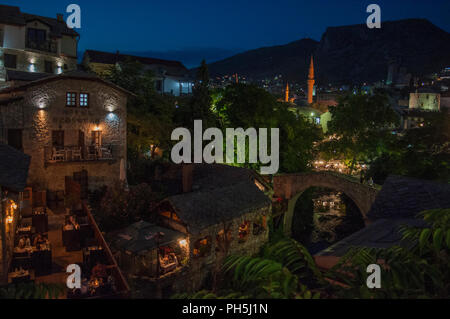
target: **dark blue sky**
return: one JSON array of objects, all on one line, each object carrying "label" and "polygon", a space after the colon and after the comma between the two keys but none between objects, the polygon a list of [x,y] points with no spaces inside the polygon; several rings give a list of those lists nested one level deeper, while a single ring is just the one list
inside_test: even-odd
[{"label": "dark blue sky", "polygon": [[381,7],[382,21],[409,18],[426,18],[439,27],[450,32],[450,0],[390,0],[386,1],[372,0],[328,0],[276,0],[272,1],[262,0],[183,0],[68,0],[0,0],[0,3],[19,6],[23,12],[55,17],[57,13],[65,13],[66,6],[72,3],[80,4],[82,12],[82,27],[78,31],[81,35],[79,51],[88,49],[129,52],[151,51],[155,54],[166,51],[165,57],[174,51],[183,51],[177,53],[195,59],[203,50],[207,58],[213,60],[217,56],[260,47],[286,43],[306,37],[319,40],[327,26],[333,26],[365,23],[367,17],[366,8],[369,3],[378,3]]}]

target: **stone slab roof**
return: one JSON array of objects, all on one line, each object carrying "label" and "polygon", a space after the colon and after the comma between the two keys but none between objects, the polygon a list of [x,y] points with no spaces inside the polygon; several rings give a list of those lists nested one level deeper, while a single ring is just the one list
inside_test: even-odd
[{"label": "stone slab roof", "polygon": [[26,187],[26,183],[28,175],[28,171],[31,157],[5,144],[0,144],[0,186],[5,187],[13,191],[18,192],[22,191]]},{"label": "stone slab roof", "polygon": [[122,92],[129,95],[134,95],[133,93],[99,77],[95,73],[78,70],[74,70],[72,71],[66,72],[56,75],[51,75],[47,74],[47,76],[22,84],[10,87],[0,90],[0,93],[7,93],[15,91],[20,91],[32,86],[39,85],[47,82],[64,79],[73,79],[94,81],[101,82]]},{"label": "stone slab roof", "polygon": [[270,199],[251,182],[243,182],[210,190],[196,191],[168,197],[166,200],[171,204],[178,216],[187,226],[190,233],[197,234],[206,228],[226,221],[230,221],[243,215],[261,208],[268,207],[271,205]]},{"label": "stone slab roof", "polygon": [[177,231],[156,225],[143,221],[139,221],[121,230],[114,232],[109,235],[112,245],[117,249],[131,252],[135,254],[144,254],[158,247],[158,242],[156,238],[157,234],[161,233],[162,235],[159,240],[159,246],[167,245],[174,242],[178,242],[178,240],[185,238],[185,235]]},{"label": "stone slab roof", "polygon": [[401,235],[399,232],[399,228],[404,225],[422,228],[426,226],[424,220],[409,218],[399,219],[380,219],[366,227],[314,255],[317,256],[330,256],[341,257],[345,255],[351,247],[362,247],[386,249],[396,245],[408,245],[412,243],[401,242]]},{"label": "stone slab roof", "polygon": [[368,219],[375,220],[381,218],[412,218],[422,211],[431,209],[444,208],[450,208],[450,184],[441,183],[430,181],[399,176],[389,176],[386,180],[381,190],[378,194],[373,205],[368,213]]}]

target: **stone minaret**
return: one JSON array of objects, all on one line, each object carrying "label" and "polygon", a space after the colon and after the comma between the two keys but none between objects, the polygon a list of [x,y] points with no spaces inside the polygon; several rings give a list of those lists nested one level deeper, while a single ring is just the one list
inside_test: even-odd
[{"label": "stone minaret", "polygon": [[313,58],[311,55],[311,60],[309,69],[309,73],[307,82],[308,88],[308,93],[307,97],[308,101],[308,104],[312,104],[313,102],[313,91],[315,82],[314,77],[314,69]]},{"label": "stone minaret", "polygon": [[289,85],[290,84],[286,83],[285,96],[285,102],[289,102]]}]

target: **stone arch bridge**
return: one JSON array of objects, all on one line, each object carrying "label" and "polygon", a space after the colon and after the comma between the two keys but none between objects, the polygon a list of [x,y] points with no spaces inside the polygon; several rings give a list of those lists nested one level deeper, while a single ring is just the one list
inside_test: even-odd
[{"label": "stone arch bridge", "polygon": [[298,199],[304,191],[311,187],[319,187],[328,188],[342,192],[352,199],[361,212],[367,224],[367,215],[379,190],[375,187],[360,183],[360,181],[347,175],[341,174],[334,172],[323,171],[321,172],[313,172],[293,174],[287,174],[274,176],[273,185],[274,196],[280,197],[288,200],[288,206],[287,210],[284,214],[283,224],[286,234],[290,235],[292,232],[292,223],[295,205]]}]

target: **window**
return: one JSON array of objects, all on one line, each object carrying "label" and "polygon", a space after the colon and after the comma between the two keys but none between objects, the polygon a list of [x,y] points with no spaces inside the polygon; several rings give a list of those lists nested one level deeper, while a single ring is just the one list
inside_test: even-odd
[{"label": "window", "polygon": [[156,91],[161,92],[162,90],[162,82],[161,80],[157,80],[156,82],[155,80],[155,87]]},{"label": "window", "polygon": [[27,31],[28,41],[33,43],[36,44],[41,44],[45,42],[46,40],[46,32],[45,30],[30,28]]},{"label": "window", "polygon": [[244,221],[239,227],[239,243],[241,243],[245,242],[248,238],[248,236],[250,232],[250,224],[248,221]]},{"label": "window", "polygon": [[22,144],[22,130],[18,129],[9,129],[8,132],[8,145],[17,149],[17,150],[21,150],[23,149]]},{"label": "window", "polygon": [[52,131],[52,146],[56,148],[64,148],[64,132],[63,130],[59,130],[57,131]]},{"label": "window", "polygon": [[87,93],[80,93],[80,107],[88,107],[89,105],[89,94]]},{"label": "window", "polygon": [[196,241],[194,245],[193,254],[194,257],[202,257],[207,256],[210,254],[211,248],[211,238],[212,237],[209,236],[205,237]]},{"label": "window", "polygon": [[266,216],[264,215],[256,219],[253,224],[253,235],[257,236],[265,232],[267,225]]},{"label": "window", "polygon": [[69,92],[67,92],[66,95],[66,106],[71,107],[76,107],[76,103],[77,93]]},{"label": "window", "polygon": [[97,130],[96,131],[92,131],[92,136],[91,145],[93,145],[99,147],[102,145],[101,132],[102,131]]},{"label": "window", "polygon": [[16,55],[8,54],[5,53],[4,56],[4,66],[7,68],[14,68],[14,70],[17,66],[17,57]]},{"label": "window", "polygon": [[51,61],[45,61],[45,72],[48,73],[54,73],[54,71],[53,62]]}]

